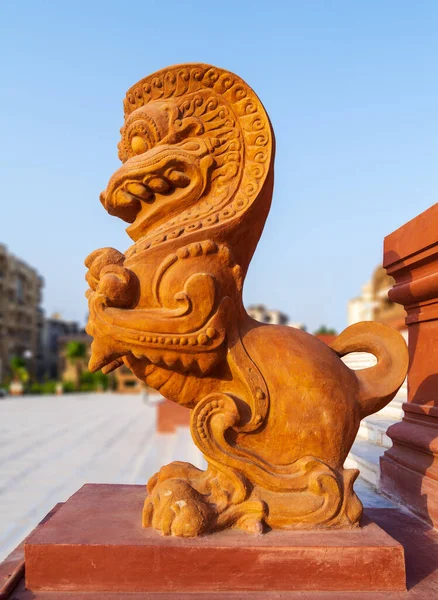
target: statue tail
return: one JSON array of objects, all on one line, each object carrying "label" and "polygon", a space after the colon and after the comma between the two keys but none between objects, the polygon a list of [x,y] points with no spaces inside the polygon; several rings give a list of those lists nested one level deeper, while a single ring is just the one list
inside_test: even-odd
[{"label": "statue tail", "polygon": [[409,359],[407,347],[404,339],[400,333],[389,326],[374,322],[361,322],[350,326],[341,333],[330,346],[341,357],[353,352],[365,352],[373,354],[377,360],[377,364],[368,368],[354,371],[359,383],[359,403],[361,411],[361,419],[380,410],[392,400],[406,377]]}]

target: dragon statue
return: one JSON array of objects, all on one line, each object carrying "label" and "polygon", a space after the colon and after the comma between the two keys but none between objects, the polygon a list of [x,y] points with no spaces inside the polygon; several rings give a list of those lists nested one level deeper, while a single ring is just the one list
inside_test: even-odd
[{"label": "dragon statue", "polygon": [[[123,254],[112,248],[98,249],[86,258],[89,308],[88,332],[93,338],[90,370],[108,373],[124,364],[143,382],[191,411],[191,436],[209,464],[205,472],[184,461],[163,466],[149,481],[141,522],[168,535],[190,537],[234,527],[258,534],[270,528],[348,528],[358,525],[363,508],[352,487],[359,471],[342,468],[363,418],[383,408],[394,396],[407,374],[408,354],[402,335],[386,326],[370,322],[349,326],[330,347],[306,332],[289,327],[260,324],[248,316],[242,302],[242,285],[269,211],[273,188],[274,137],[270,121],[258,97],[241,78],[225,70],[202,64],[173,66],[142,79],[127,92],[118,153],[123,165],[114,173],[100,199],[107,212],[128,222],[127,232],[135,243]],[[360,371],[350,370],[339,357],[358,350],[375,354],[377,365]]]}]

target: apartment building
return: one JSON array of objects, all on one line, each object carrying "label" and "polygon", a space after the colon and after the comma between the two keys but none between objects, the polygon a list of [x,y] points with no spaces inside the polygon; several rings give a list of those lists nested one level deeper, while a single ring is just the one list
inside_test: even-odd
[{"label": "apartment building", "polygon": [[38,373],[38,368],[43,360],[42,341],[42,334],[44,322],[44,317],[41,304],[44,281],[35,269],[9,252],[6,246],[0,244],[0,383],[10,374],[9,369],[10,360],[14,355],[23,358],[32,377],[36,377]]}]

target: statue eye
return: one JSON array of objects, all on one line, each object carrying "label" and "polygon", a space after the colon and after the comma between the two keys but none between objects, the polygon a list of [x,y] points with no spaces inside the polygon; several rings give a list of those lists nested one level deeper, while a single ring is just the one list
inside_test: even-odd
[{"label": "statue eye", "polygon": [[138,109],[129,117],[122,129],[122,139],[126,149],[126,154],[130,157],[143,154],[154,147],[158,143],[160,138],[157,126],[154,120],[142,110]]},{"label": "statue eye", "polygon": [[137,135],[136,135],[132,138],[131,142],[131,146],[132,150],[136,155],[141,154],[147,151],[148,150],[148,146],[145,140],[141,137]]}]

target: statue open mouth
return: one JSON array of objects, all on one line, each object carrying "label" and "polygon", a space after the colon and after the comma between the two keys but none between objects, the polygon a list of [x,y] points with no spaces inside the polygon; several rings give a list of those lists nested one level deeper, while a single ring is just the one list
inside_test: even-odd
[{"label": "statue open mouth", "polygon": [[110,214],[117,216],[131,224],[127,229],[128,234],[135,241],[168,219],[170,213],[178,213],[194,204],[202,194],[207,183],[209,171],[215,162],[209,153],[206,143],[202,140],[194,139],[183,144],[178,148],[167,146],[158,147],[140,156],[131,158],[113,175],[106,190],[100,196],[101,203]]}]

